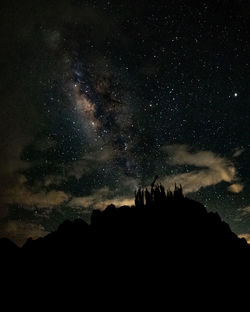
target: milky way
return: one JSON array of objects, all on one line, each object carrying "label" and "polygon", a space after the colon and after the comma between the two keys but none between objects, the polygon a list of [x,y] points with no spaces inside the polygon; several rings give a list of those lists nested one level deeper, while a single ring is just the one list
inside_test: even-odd
[{"label": "milky way", "polygon": [[249,100],[250,94],[249,49],[249,18],[250,7],[248,1],[178,1],[148,1],[142,5],[138,2],[114,1],[62,1],[58,4],[50,0],[36,5],[32,2],[1,5],[2,34],[1,65],[1,80],[2,96],[0,176],[2,183],[0,194],[0,235],[9,237],[21,245],[29,236],[38,237],[56,229],[63,220],[81,217],[88,221],[92,209],[102,209],[111,202],[117,205],[132,204],[134,191],[137,187],[149,185],[157,173],[160,182],[171,188],[174,183],[181,183],[187,195],[204,203],[209,210],[218,211],[222,217],[240,235],[250,236],[249,192],[249,141],[248,136],[250,120]]}]

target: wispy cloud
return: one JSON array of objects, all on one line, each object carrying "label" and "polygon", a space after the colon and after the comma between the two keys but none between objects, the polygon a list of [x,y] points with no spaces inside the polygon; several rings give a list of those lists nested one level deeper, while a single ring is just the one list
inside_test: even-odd
[{"label": "wispy cloud", "polygon": [[134,204],[134,198],[130,198],[125,196],[119,196],[108,199],[99,195],[94,194],[92,195],[83,197],[79,197],[73,198],[71,202],[68,204],[73,208],[77,208],[82,209],[90,207],[94,209],[104,210],[108,205],[113,204],[118,207],[126,205],[130,206]]},{"label": "wispy cloud", "polygon": [[240,193],[243,189],[244,187],[244,185],[240,183],[235,183],[231,185],[228,187],[228,189],[229,191],[236,194]]},{"label": "wispy cloud", "polygon": [[243,147],[238,147],[234,149],[233,152],[233,157],[236,158],[240,156],[245,150]]},{"label": "wispy cloud", "polygon": [[246,206],[246,207],[238,209],[239,212],[240,210],[240,215],[243,217],[249,215],[250,215],[250,206]]},{"label": "wispy cloud", "polygon": [[[117,206],[117,207],[125,205],[129,205],[130,206],[134,204],[134,197],[133,195],[134,191],[138,186],[139,182],[135,179],[131,177],[126,176],[122,176],[118,188],[111,188],[107,186],[97,189],[93,190],[89,196],[74,197],[69,201],[68,205],[73,208],[77,208],[81,209],[86,208],[98,209],[102,210],[106,208],[109,204],[113,204]],[[123,193],[120,191],[123,190]]]},{"label": "wispy cloud", "polygon": [[83,155],[82,159],[76,160],[78,161],[73,161],[69,164],[68,164],[66,168],[66,172],[67,176],[73,176],[79,179],[85,174],[89,174],[90,173],[97,167],[101,165],[105,164],[110,161],[113,160],[116,155],[115,151],[114,150],[111,146],[106,145],[97,151],[96,150],[91,152],[91,150],[88,154],[84,155]]},{"label": "wispy cloud", "polygon": [[65,203],[69,199],[69,195],[61,191],[53,190],[47,192],[45,191],[34,192],[27,188],[25,184],[26,180],[25,176],[19,175],[16,180],[15,185],[4,193],[3,199],[2,199],[5,204],[16,204],[26,206],[31,206],[29,207],[35,206],[39,208],[51,208],[59,205]]},{"label": "wispy cloud", "polygon": [[38,224],[31,223],[27,223],[22,221],[14,220],[10,220],[2,226],[1,227],[0,233],[0,237],[7,237],[15,243],[20,247],[26,242],[27,238],[31,238],[36,239],[40,237],[46,236],[48,233],[44,228],[42,225]]},{"label": "wispy cloud", "polygon": [[[217,184],[223,181],[230,183],[237,180],[237,174],[235,166],[231,161],[214,153],[211,151],[193,151],[186,145],[168,145],[163,147],[163,151],[168,155],[167,162],[171,165],[186,165],[196,167],[192,171],[168,176],[165,177],[163,182],[167,186],[171,186],[175,183],[182,184],[185,193],[195,192],[202,188]],[[244,188],[242,184],[235,184],[231,187],[232,191],[240,191]]]}]

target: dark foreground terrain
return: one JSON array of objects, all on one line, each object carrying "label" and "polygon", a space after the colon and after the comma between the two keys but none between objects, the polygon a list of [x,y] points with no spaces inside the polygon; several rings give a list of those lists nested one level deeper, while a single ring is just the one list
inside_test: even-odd
[{"label": "dark foreground terrain", "polygon": [[80,289],[85,288],[92,289],[93,293],[112,292],[126,289],[128,297],[134,291],[144,290],[144,296],[151,296],[156,292],[160,295],[161,291],[171,286],[172,291],[187,293],[193,286],[196,290],[212,284],[210,291],[214,292],[222,287],[244,287],[240,284],[242,279],[247,279],[250,261],[250,248],[245,239],[240,239],[230,229],[227,223],[223,222],[217,213],[207,212],[203,205],[182,195],[182,189],[177,187],[173,193],[169,192],[166,195],[163,187],[152,187],[151,192],[139,190],[135,197],[135,206],[129,207],[125,206],[118,208],[112,205],[108,206],[104,211],[93,211],[90,226],[79,218],[73,222],[67,221],[60,225],[57,231],[34,241],[30,240],[20,249],[6,239],[0,240],[0,247],[3,263],[2,267],[5,271],[17,274],[21,273],[24,279],[28,277],[41,280],[47,280],[50,288],[59,281],[68,287],[74,286],[79,283]]}]

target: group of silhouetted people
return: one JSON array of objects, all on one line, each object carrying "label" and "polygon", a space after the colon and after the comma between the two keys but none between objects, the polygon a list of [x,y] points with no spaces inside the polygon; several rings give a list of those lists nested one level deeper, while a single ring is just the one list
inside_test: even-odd
[{"label": "group of silhouetted people", "polygon": [[140,188],[136,191],[135,192],[135,206],[138,207],[147,206],[151,206],[155,204],[159,204],[164,203],[168,200],[171,199],[179,199],[184,197],[183,192],[182,186],[177,186],[175,183],[175,187],[174,191],[169,190],[168,189],[166,194],[165,189],[161,184],[155,184],[157,177],[157,175],[151,185],[151,190]]}]

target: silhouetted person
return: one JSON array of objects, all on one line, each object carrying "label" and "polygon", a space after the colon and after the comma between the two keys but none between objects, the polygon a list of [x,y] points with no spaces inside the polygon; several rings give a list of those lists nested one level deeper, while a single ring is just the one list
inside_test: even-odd
[{"label": "silhouetted person", "polygon": [[183,196],[183,192],[181,184],[179,187],[175,184],[174,197],[177,198],[182,198]]},{"label": "silhouetted person", "polygon": [[165,189],[160,183],[160,199],[161,203],[164,203],[166,199],[166,196]]},{"label": "silhouetted person", "polygon": [[158,184],[155,188],[154,193],[155,198],[154,199],[155,203],[160,203],[161,195],[159,186]]},{"label": "silhouetted person", "polygon": [[152,197],[151,193],[147,190],[147,187],[145,193],[146,201],[146,205],[149,206],[152,204]]}]

